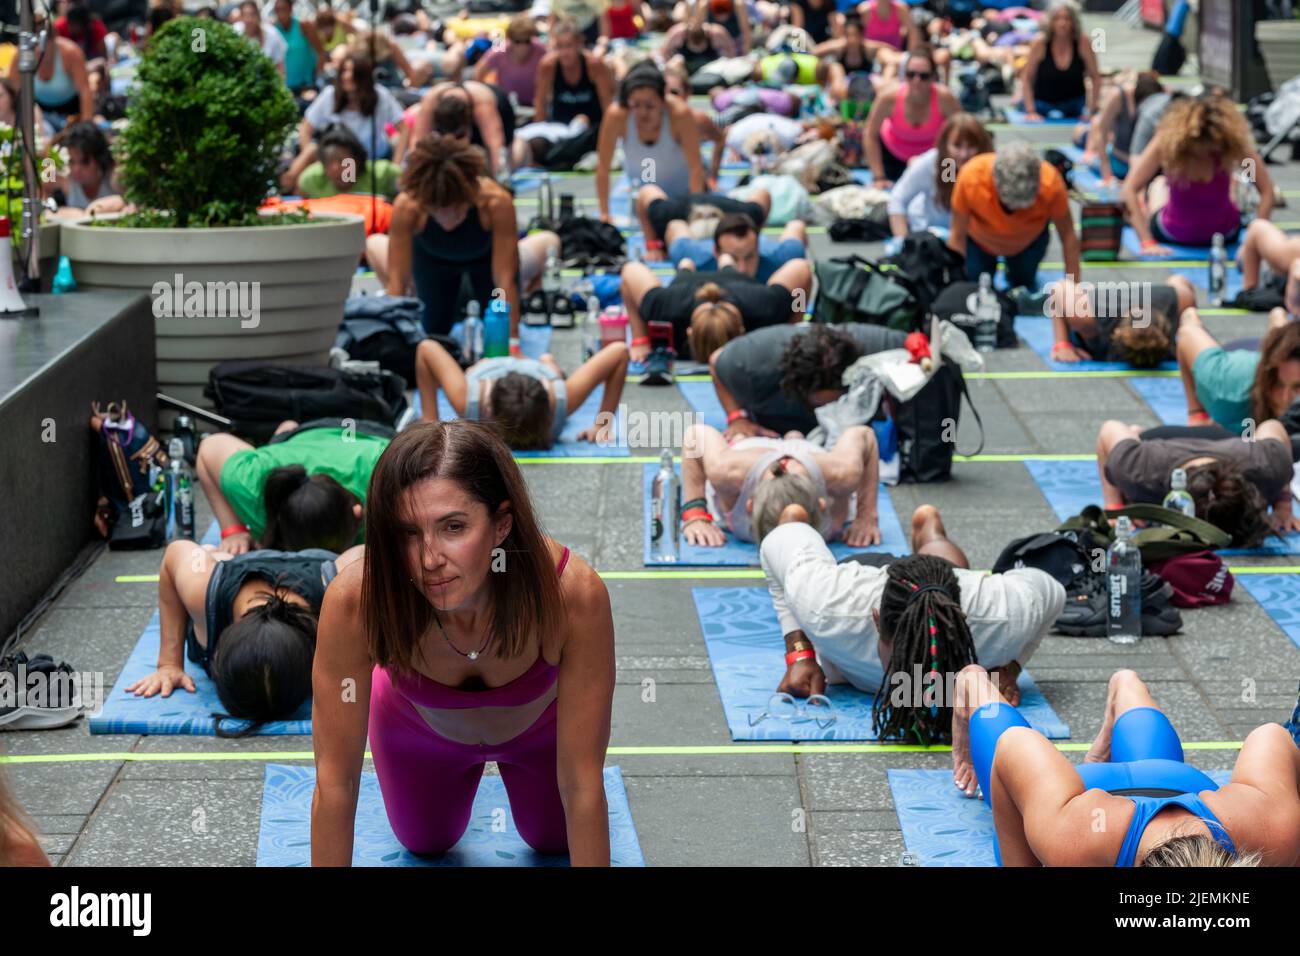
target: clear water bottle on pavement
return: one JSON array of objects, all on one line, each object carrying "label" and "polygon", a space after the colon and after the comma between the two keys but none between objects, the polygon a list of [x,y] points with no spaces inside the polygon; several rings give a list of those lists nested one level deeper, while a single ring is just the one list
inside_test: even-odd
[{"label": "clear water bottle on pavement", "polygon": [[1133,526],[1130,517],[1122,516],[1117,520],[1114,539],[1107,552],[1107,636],[1111,642],[1124,645],[1136,644],[1140,639],[1142,630],[1141,611],[1141,590],[1142,568],[1140,552],[1132,540]]},{"label": "clear water bottle on pavement", "polygon": [[462,352],[466,363],[473,364],[481,357],[482,347],[482,322],[480,316],[480,306],[476,300],[472,300],[467,304],[465,317],[462,326]]},{"label": "clear water bottle on pavement", "polygon": [[543,174],[539,194],[539,213],[542,220],[548,223],[552,221],[555,212],[553,188],[549,171]]},{"label": "clear water bottle on pavement", "polygon": [[1222,307],[1225,301],[1227,276],[1227,258],[1224,237],[1222,233],[1214,233],[1209,255],[1208,276],[1209,302],[1214,307]]},{"label": "clear water bottle on pavement", "polygon": [[166,476],[166,501],[168,510],[167,541],[182,540],[195,540],[195,523],[192,473],[185,458],[185,447],[182,438],[172,438],[169,443],[168,454],[169,458]]},{"label": "clear water bottle on pavement", "polygon": [[590,358],[602,348],[600,326],[600,317],[601,311],[599,299],[592,293],[586,297],[586,310],[582,332],[582,344],[584,360]]},{"label": "clear water bottle on pavement", "polygon": [[1001,308],[992,286],[992,276],[988,273],[981,273],[977,295],[976,305],[974,345],[978,351],[987,353],[995,350],[997,346],[997,336],[1001,313]]},{"label": "clear water bottle on pavement", "polygon": [[1195,517],[1196,513],[1195,502],[1187,487],[1187,478],[1186,471],[1181,468],[1174,468],[1171,474],[1170,490],[1163,500],[1163,507],[1181,512],[1185,515]]},{"label": "clear water bottle on pavement", "polygon": [[653,481],[651,500],[651,561],[658,563],[678,562],[680,494],[680,488],[674,467],[672,450],[666,448],[661,455],[660,468]]}]

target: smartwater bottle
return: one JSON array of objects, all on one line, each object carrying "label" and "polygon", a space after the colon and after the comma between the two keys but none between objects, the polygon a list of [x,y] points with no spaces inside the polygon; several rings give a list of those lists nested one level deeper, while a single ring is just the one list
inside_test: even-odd
[{"label": "smartwater bottle", "polygon": [[1208,271],[1209,301],[1213,307],[1223,307],[1226,293],[1227,269],[1227,260],[1224,237],[1222,233],[1214,233],[1209,258]]},{"label": "smartwater bottle", "polygon": [[1001,308],[992,286],[992,276],[988,273],[980,273],[979,289],[977,293],[975,335],[974,345],[978,351],[987,353],[996,350],[998,329],[1001,313]]},{"label": "smartwater bottle", "polygon": [[1117,521],[1114,539],[1107,552],[1107,636],[1111,642],[1124,645],[1136,644],[1140,639],[1142,630],[1141,611],[1141,590],[1142,568],[1140,552],[1132,541],[1133,529],[1131,519],[1122,515]]},{"label": "smartwater bottle", "polygon": [[185,443],[179,438],[172,438],[169,443],[168,453],[169,459],[166,475],[166,501],[168,510],[167,541],[195,539],[195,524],[192,474],[185,458]]},{"label": "smartwater bottle", "polygon": [[480,306],[477,301],[471,299],[466,308],[466,313],[462,326],[462,351],[465,361],[469,364],[473,364],[481,357],[483,333],[483,325],[480,315]]},{"label": "smartwater bottle", "polygon": [[542,178],[539,194],[539,216],[543,221],[548,223],[552,222],[555,211],[554,206],[554,197],[553,188],[549,172],[544,172]]},{"label": "smartwater bottle", "polygon": [[1174,468],[1171,474],[1170,490],[1163,500],[1163,507],[1180,512],[1191,517],[1196,517],[1195,501],[1187,488],[1187,476],[1185,470],[1181,468]]},{"label": "smartwater bottle", "polygon": [[680,490],[674,467],[672,450],[666,449],[661,454],[660,468],[653,481],[651,501],[651,562],[670,563],[678,561]]},{"label": "smartwater bottle", "polygon": [[504,357],[509,355],[510,316],[509,311],[509,303],[502,298],[494,297],[489,304],[484,326],[483,342],[484,340],[483,357]]},{"label": "smartwater bottle", "polygon": [[584,357],[584,361],[597,353],[602,347],[600,325],[600,315],[601,311],[599,299],[596,295],[592,294],[586,298],[586,314],[583,322],[582,337],[582,345]]}]

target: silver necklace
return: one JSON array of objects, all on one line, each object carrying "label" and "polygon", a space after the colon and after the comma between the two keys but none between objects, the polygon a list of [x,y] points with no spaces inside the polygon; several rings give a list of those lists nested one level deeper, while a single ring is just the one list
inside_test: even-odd
[{"label": "silver necklace", "polygon": [[490,631],[480,648],[476,650],[472,650],[468,652],[461,651],[451,640],[448,634],[442,624],[435,609],[434,614],[435,620],[447,645],[455,652],[471,661],[476,661],[485,649],[490,641],[492,636]]}]

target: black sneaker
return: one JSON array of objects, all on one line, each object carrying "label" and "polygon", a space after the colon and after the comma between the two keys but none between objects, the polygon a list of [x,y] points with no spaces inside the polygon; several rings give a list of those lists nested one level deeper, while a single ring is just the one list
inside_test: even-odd
[{"label": "black sneaker", "polygon": [[645,371],[641,384],[646,385],[665,386],[674,384],[673,365],[674,361],[673,354],[671,350],[661,346],[654,349],[646,359],[644,367]]},{"label": "black sneaker", "polygon": [[[1080,574],[1068,588],[1065,608],[1054,624],[1059,633],[1069,636],[1101,637],[1107,634],[1107,604],[1108,598],[1104,574],[1089,570]],[[1158,575],[1144,570],[1141,587],[1142,625],[1143,636],[1168,636],[1176,633],[1182,626],[1181,613],[1169,603],[1173,593],[1172,587]]]},{"label": "black sneaker", "polygon": [[[24,652],[19,652],[0,661],[0,730],[30,730],[58,728],[74,722],[82,712],[72,669],[66,662],[56,665],[50,655],[40,654],[29,660]],[[20,706],[18,693],[21,687],[27,691]]]}]

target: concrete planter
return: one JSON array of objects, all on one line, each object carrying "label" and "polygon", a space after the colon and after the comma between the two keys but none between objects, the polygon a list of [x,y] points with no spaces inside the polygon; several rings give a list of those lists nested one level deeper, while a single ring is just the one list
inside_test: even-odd
[{"label": "concrete planter", "polygon": [[89,225],[89,219],[61,225],[60,251],[69,257],[79,290],[141,290],[150,296],[155,325],[159,391],[208,408],[202,393],[212,366],[225,360],[254,359],[287,364],[325,364],[342,318],[343,307],[364,245],[364,226],[361,217],[329,216],[307,224],[252,228],[132,229]]}]

